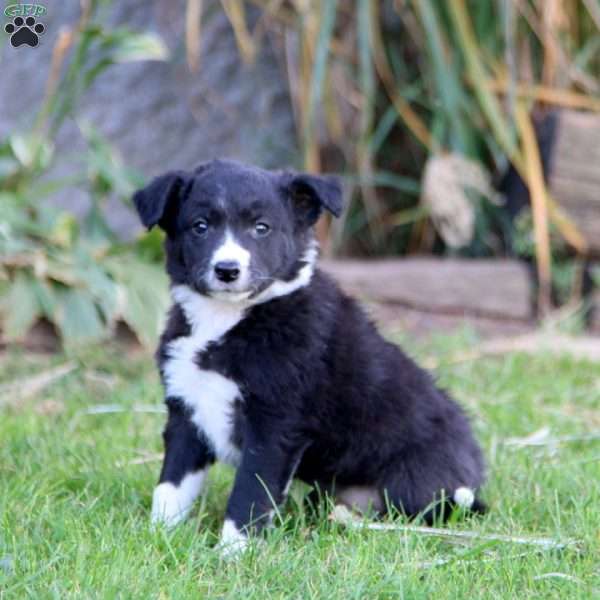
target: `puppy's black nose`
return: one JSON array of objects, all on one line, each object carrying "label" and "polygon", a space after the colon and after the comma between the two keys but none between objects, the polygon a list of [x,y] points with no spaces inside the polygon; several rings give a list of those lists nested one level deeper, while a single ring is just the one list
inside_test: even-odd
[{"label": "puppy's black nose", "polygon": [[234,281],[238,278],[240,274],[240,270],[239,265],[236,261],[221,261],[216,264],[214,268],[216,277],[221,281],[228,283]]}]

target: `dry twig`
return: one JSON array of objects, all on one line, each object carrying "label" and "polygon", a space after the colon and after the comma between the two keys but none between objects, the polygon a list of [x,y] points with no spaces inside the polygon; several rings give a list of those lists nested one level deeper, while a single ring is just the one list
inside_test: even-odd
[{"label": "dry twig", "polygon": [[77,367],[76,363],[72,362],[68,362],[61,365],[42,372],[31,377],[26,377],[18,379],[0,386],[0,406],[4,404],[9,404],[13,405],[30,398],[38,394],[47,387],[74,371]]},{"label": "dry twig", "polygon": [[545,550],[560,550],[569,547],[576,547],[578,543],[574,540],[559,540],[548,538],[514,536],[499,534],[486,534],[473,531],[459,531],[448,529],[410,525],[403,525],[392,523],[370,522],[360,519],[344,506],[336,505],[330,517],[334,521],[353,528],[383,531],[395,531],[458,540],[485,541],[532,546]]}]

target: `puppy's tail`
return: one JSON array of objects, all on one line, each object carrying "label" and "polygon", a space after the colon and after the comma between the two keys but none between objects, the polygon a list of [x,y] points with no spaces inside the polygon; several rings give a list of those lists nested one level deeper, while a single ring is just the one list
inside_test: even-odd
[{"label": "puppy's tail", "polygon": [[487,511],[488,507],[482,500],[477,497],[472,489],[467,487],[458,487],[455,491],[452,497],[453,504],[467,510],[472,513],[483,514]]},{"label": "puppy's tail", "polygon": [[482,500],[478,498],[473,490],[467,487],[458,487],[451,497],[446,496],[433,507],[420,514],[424,521],[428,525],[438,525],[446,522],[453,513],[456,508],[459,507],[466,511],[466,515],[484,514],[487,510],[487,506]]}]

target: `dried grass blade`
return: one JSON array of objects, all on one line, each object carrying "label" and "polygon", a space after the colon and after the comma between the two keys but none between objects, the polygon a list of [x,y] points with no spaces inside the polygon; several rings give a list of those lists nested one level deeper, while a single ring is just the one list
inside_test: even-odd
[{"label": "dried grass blade", "polygon": [[200,65],[201,22],[202,14],[203,0],[187,0],[185,24],[186,54],[188,65],[192,72],[197,72]]},{"label": "dried grass blade", "polygon": [[244,2],[241,0],[221,0],[222,5],[234,31],[238,47],[243,60],[247,63],[253,63],[256,56],[256,45],[247,27]]},{"label": "dried grass blade", "polygon": [[531,201],[534,226],[534,233],[538,279],[538,309],[542,315],[548,314],[551,308],[551,255],[548,212],[546,188],[536,135],[525,106],[520,102],[516,107],[515,115],[523,146],[524,160]]},{"label": "dried grass blade", "polygon": [[323,96],[324,87],[325,83],[330,49],[337,12],[337,0],[330,0],[321,5],[320,24],[316,43],[316,47],[311,72],[306,123],[307,128],[305,144],[310,147],[314,140],[315,123],[317,110]]},{"label": "dried grass blade", "polygon": [[600,4],[598,4],[597,0],[582,0],[584,5],[593,21],[597,29],[600,31]]},{"label": "dried grass blade", "polygon": [[5,384],[0,387],[0,405],[5,404],[16,404],[15,400],[25,400],[36,395],[49,386],[77,369],[77,364],[73,362],[67,362],[67,363],[40,373],[31,377],[25,377]]},{"label": "dried grass blade", "polygon": [[[600,112],[600,100],[592,96],[549,86],[532,84],[518,83],[515,89],[517,97],[543,102],[549,104],[566,108],[587,110],[595,112]],[[510,85],[505,78],[498,78],[486,81],[486,85],[490,91],[502,94],[509,94]]]},{"label": "dried grass blade", "polygon": [[92,415],[107,414],[115,414],[129,412],[139,413],[162,414],[166,413],[166,408],[161,405],[145,405],[137,404],[130,407],[118,404],[100,404],[89,407],[78,414]]},{"label": "dried grass blade", "polygon": [[161,461],[164,457],[164,453],[160,452],[161,453],[145,453],[144,455],[134,459],[118,461],[115,464],[116,467],[121,468],[128,466],[141,465],[153,462],[157,462]]}]

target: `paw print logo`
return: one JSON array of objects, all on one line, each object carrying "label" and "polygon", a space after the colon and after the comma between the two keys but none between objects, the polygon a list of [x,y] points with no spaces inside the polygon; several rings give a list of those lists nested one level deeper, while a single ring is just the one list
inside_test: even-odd
[{"label": "paw print logo", "polygon": [[6,33],[10,35],[10,42],[13,47],[17,47],[26,44],[32,47],[38,46],[39,41],[39,35],[43,34],[45,30],[45,26],[41,23],[36,23],[36,19],[32,16],[28,16],[25,20],[22,16],[18,16],[13,19],[12,23],[7,23],[4,28]]}]

